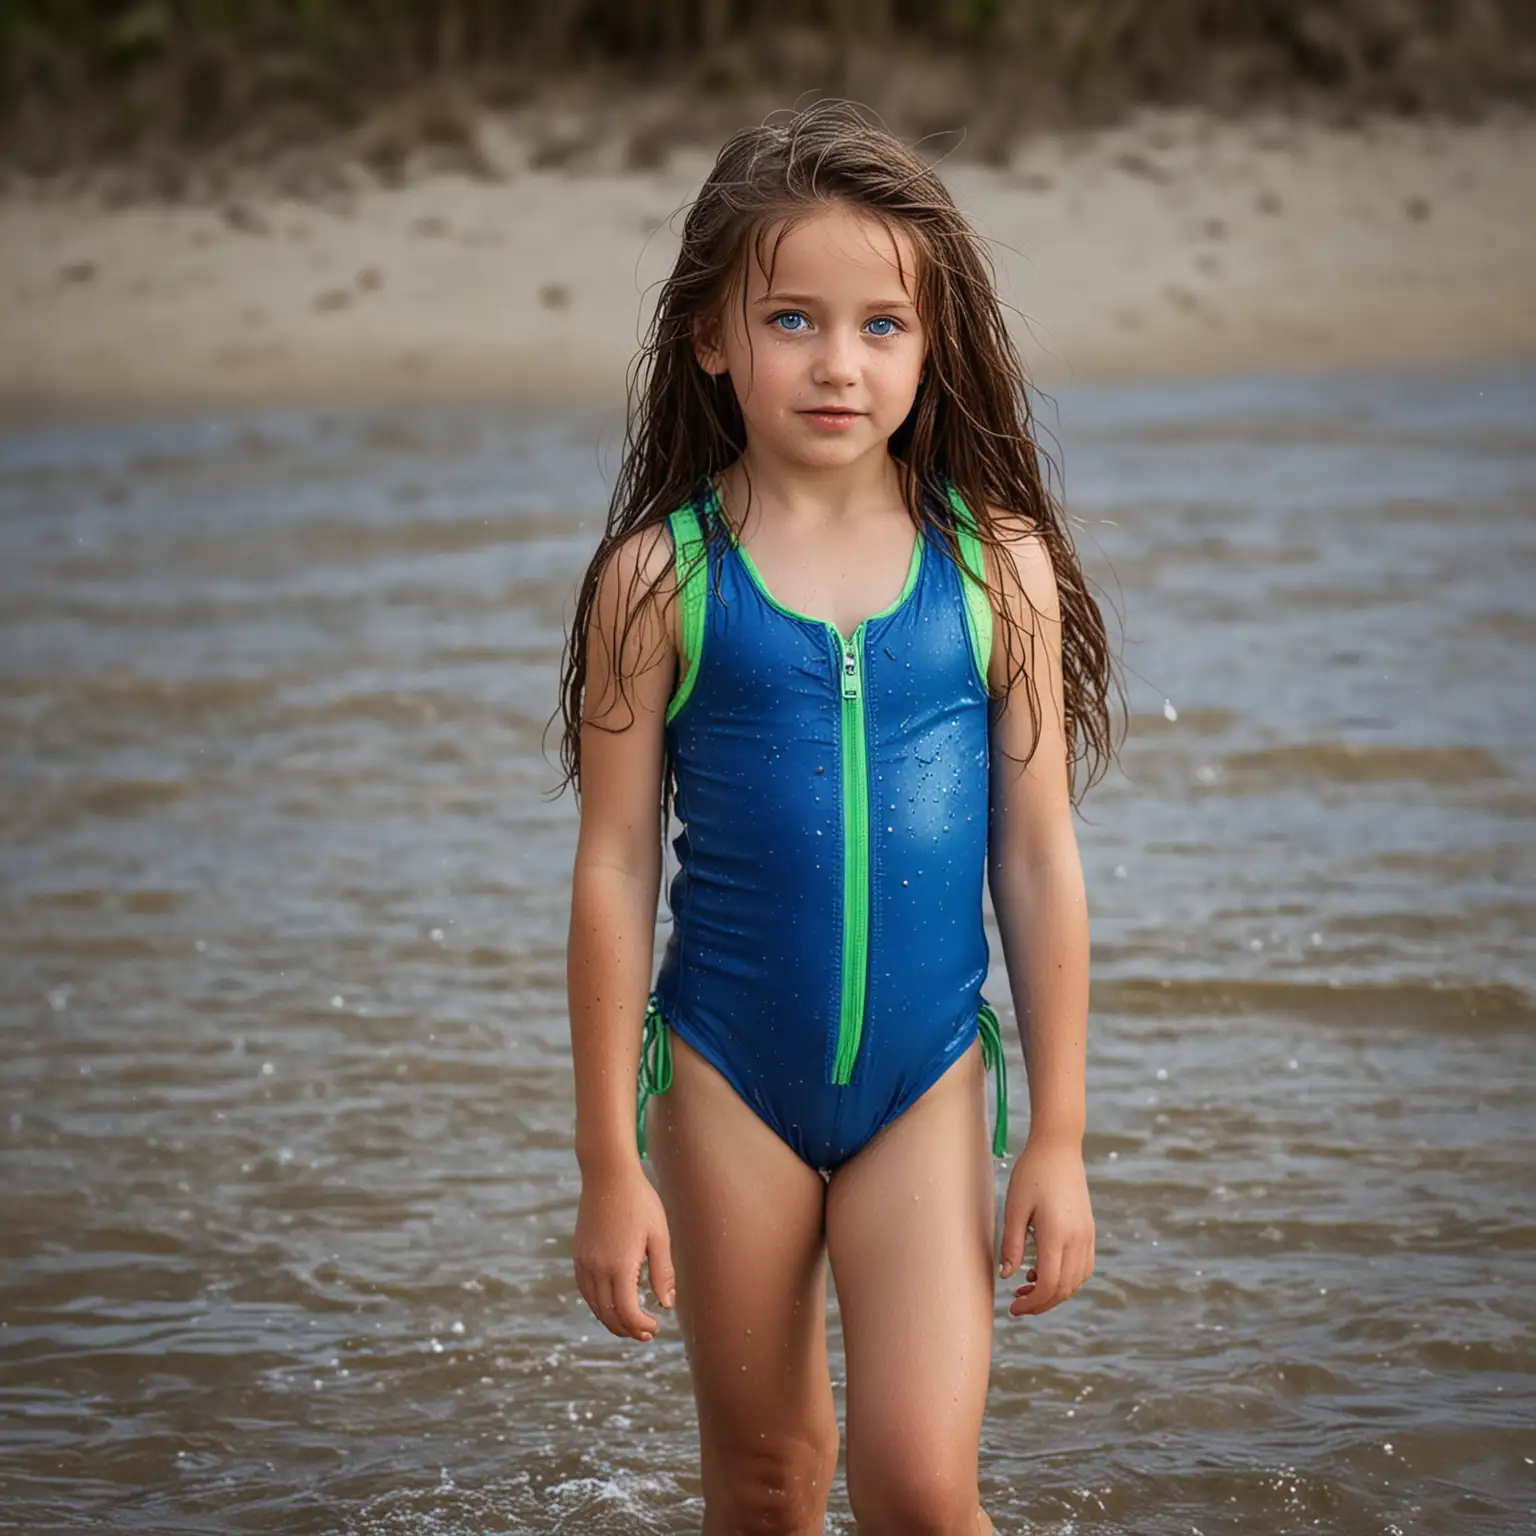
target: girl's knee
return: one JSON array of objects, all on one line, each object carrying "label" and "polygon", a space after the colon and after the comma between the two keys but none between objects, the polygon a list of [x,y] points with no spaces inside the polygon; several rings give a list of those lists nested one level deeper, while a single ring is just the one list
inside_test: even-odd
[{"label": "girl's knee", "polygon": [[821,1530],[838,1453],[838,1438],[835,1424],[828,1431],[782,1436],[764,1436],[756,1445],[716,1446],[707,1461],[705,1483],[706,1529],[755,1536],[799,1536]]},{"label": "girl's knee", "polygon": [[982,1527],[975,1466],[960,1458],[950,1461],[921,1454],[893,1456],[873,1463],[850,1461],[847,1471],[849,1500],[859,1527],[890,1536],[973,1536]]}]

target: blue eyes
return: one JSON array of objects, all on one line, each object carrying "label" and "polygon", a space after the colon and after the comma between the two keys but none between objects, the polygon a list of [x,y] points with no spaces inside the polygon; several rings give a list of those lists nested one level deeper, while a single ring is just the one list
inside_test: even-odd
[{"label": "blue eyes", "polygon": [[[787,334],[801,334],[809,325],[807,317],[801,311],[784,311],[770,317],[769,324]],[[897,334],[902,328],[899,323],[889,316],[877,316],[866,323],[871,327],[882,327],[886,329],[875,329],[870,333],[879,338],[886,338]],[[788,325],[780,322],[805,322],[802,324]]]}]

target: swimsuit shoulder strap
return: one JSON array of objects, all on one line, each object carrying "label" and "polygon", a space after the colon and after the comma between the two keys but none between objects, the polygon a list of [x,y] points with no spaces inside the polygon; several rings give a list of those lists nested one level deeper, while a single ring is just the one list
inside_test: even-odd
[{"label": "swimsuit shoulder strap", "polygon": [[974,517],[956,489],[951,484],[948,488],[949,501],[955,514],[958,543],[966,568],[974,580],[962,579],[962,583],[976,668],[984,689],[986,689],[992,645],[993,617],[990,597],[985,586],[984,548],[976,530]]},{"label": "swimsuit shoulder strap", "polygon": [[696,679],[704,640],[708,574],[707,545],[697,512],[690,503],[671,513],[668,518],[674,545],[674,566],[681,621],[682,642],[678,685],[665,713],[669,723],[687,701]]}]

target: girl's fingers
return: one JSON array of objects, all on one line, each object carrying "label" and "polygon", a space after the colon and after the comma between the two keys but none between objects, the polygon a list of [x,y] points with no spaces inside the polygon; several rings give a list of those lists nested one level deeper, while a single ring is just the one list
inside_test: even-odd
[{"label": "girl's fingers", "polygon": [[649,1243],[648,1265],[652,1289],[659,1304],[666,1309],[673,1306],[675,1290],[675,1273],[671,1257],[669,1234],[663,1226],[652,1232]]},{"label": "girl's fingers", "polygon": [[620,1315],[624,1328],[630,1336],[641,1342],[648,1342],[654,1338],[659,1329],[659,1322],[640,1307],[637,1295],[626,1304],[620,1306]]},{"label": "girl's fingers", "polygon": [[582,1297],[595,1317],[600,1315],[600,1295],[597,1275],[585,1269],[578,1269],[577,1274],[578,1289]]},{"label": "girl's fingers", "polygon": [[631,1337],[643,1342],[653,1338],[659,1329],[659,1322],[643,1310],[639,1302],[638,1283],[638,1265],[628,1277],[624,1272],[578,1271],[578,1288],[594,1317],[616,1337]]},{"label": "girl's fingers", "polygon": [[1055,1303],[1053,1299],[1048,1299],[1042,1291],[1037,1287],[1027,1289],[1025,1293],[1017,1295],[1009,1310],[1013,1316],[1038,1315],[1050,1309]]},{"label": "girl's fingers", "polygon": [[622,1330],[616,1327],[617,1309],[613,1299],[612,1277],[602,1276],[595,1281],[593,1291],[589,1304],[595,1318],[611,1332],[622,1336]]},{"label": "girl's fingers", "polygon": [[622,1278],[617,1274],[609,1274],[602,1277],[597,1286],[596,1303],[593,1307],[594,1314],[599,1322],[617,1337],[636,1337],[636,1332],[627,1316],[621,1299],[623,1292]]},{"label": "girl's fingers", "polygon": [[1058,1305],[1072,1296],[1081,1285],[1082,1275],[1082,1263],[1079,1250],[1071,1249],[1063,1258],[1061,1273],[1058,1283],[1056,1301]]},{"label": "girl's fingers", "polygon": [[1085,1282],[1092,1263],[1081,1247],[1072,1247],[1057,1256],[1058,1270],[1054,1287],[1048,1290],[1043,1281],[1020,1287],[1010,1308],[1012,1316],[1039,1315],[1066,1300]]},{"label": "girl's fingers", "polygon": [[1049,1304],[1053,1304],[1057,1298],[1063,1271],[1064,1255],[1062,1246],[1055,1242],[1047,1242],[1039,1256],[1037,1263],[1039,1278],[1037,1285],[1037,1295],[1042,1294],[1049,1298]]},{"label": "girl's fingers", "polygon": [[1016,1216],[1006,1212],[1003,1241],[1000,1253],[1000,1275],[1005,1278],[1011,1276],[1023,1262],[1031,1217],[1030,1213],[1026,1212]]},{"label": "girl's fingers", "polygon": [[1059,1249],[1048,1247],[1041,1252],[1034,1271],[1035,1279],[1019,1288],[1010,1310],[1013,1315],[1038,1315],[1048,1310],[1066,1295],[1059,1289],[1063,1271],[1063,1256]]},{"label": "girl's fingers", "polygon": [[641,1341],[649,1341],[658,1330],[660,1324],[640,1307],[638,1289],[638,1265],[634,1273],[625,1272],[611,1277],[609,1294],[611,1309],[603,1319],[617,1335],[631,1337]]}]

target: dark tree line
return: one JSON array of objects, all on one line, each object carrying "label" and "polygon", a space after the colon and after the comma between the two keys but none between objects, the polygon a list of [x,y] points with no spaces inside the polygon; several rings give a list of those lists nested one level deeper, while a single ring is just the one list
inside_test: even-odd
[{"label": "dark tree line", "polygon": [[[1101,119],[1137,102],[1202,103],[1223,109],[1333,98],[1366,110],[1466,114],[1496,100],[1536,103],[1536,4],[1531,0],[0,0],[0,158],[34,168],[166,142],[194,152],[223,143],[264,119],[287,136],[312,139],[353,126],[384,102],[434,81],[452,80],[463,97],[493,105],[524,99],[564,77],[599,78],[619,86],[669,85],[718,97],[760,88],[792,95],[808,88],[878,96],[882,74],[867,63],[883,49],[920,68],[923,59],[969,60],[979,94],[1011,91],[1022,115],[1038,120]],[[871,102],[898,122],[902,101]]]}]

